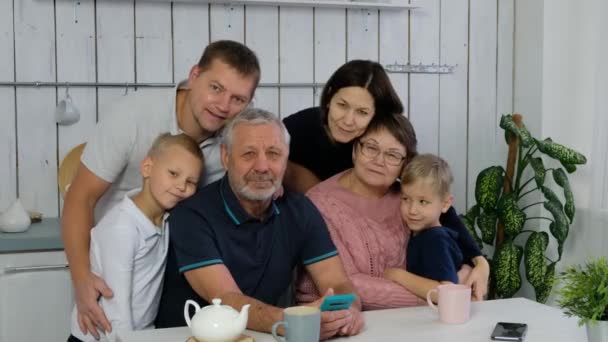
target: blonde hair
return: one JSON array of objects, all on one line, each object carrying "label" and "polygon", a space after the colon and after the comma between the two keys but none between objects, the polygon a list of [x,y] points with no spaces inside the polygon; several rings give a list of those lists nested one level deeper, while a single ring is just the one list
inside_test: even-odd
[{"label": "blonde hair", "polygon": [[162,133],[155,139],[152,145],[148,151],[147,156],[154,158],[159,156],[164,153],[166,149],[172,146],[179,146],[187,151],[200,160],[204,168],[204,157],[197,142],[192,138],[184,134],[171,135],[170,133]]},{"label": "blonde hair", "polygon": [[423,179],[428,180],[438,194],[443,197],[450,193],[450,187],[453,181],[453,176],[450,168],[447,162],[438,156],[431,154],[419,154],[406,164],[402,172],[401,177],[401,186],[411,184],[418,180]]}]

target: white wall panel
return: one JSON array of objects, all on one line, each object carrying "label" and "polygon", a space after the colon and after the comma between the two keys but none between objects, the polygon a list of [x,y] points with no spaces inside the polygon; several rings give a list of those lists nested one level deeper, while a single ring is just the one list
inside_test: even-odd
[{"label": "white wall panel", "polygon": [[[417,133],[419,152],[438,153],[439,129],[439,76],[435,74],[410,74],[410,83],[409,116]],[[421,6],[421,9],[416,10],[416,14],[411,16],[410,27],[410,63],[439,64],[440,12],[440,0],[415,0],[411,4]]]},{"label": "white wall panel", "polygon": [[[261,71],[261,82],[266,83],[279,83],[279,8],[271,6],[250,6],[246,8],[246,45],[254,51],[259,59]],[[257,88],[253,104],[257,107],[265,109],[278,115],[279,111],[279,90],[276,88]]]},{"label": "white wall panel", "polygon": [[[0,211],[4,210],[13,202],[17,195],[16,145],[17,139],[15,128],[15,92],[13,87],[0,87],[0,106],[1,110],[0,119]],[[13,53],[14,49],[13,40],[13,1],[0,1],[0,50],[5,52],[0,54],[0,80],[5,81],[14,81],[14,57]]]},{"label": "white wall panel", "polygon": [[210,5],[210,27],[211,41],[223,39],[227,39],[244,42],[244,6],[238,5],[223,4],[221,5]]},{"label": "white wall panel", "polygon": [[439,154],[450,164],[454,178],[452,192],[455,198],[454,207],[460,212],[466,209],[466,194],[467,190],[466,183],[467,159],[467,74],[468,44],[468,0],[453,0],[442,3],[440,33],[441,40],[440,53],[440,64],[458,65],[453,74],[444,74],[439,76],[439,90],[440,94],[439,103]]},{"label": "white wall panel", "polygon": [[497,114],[509,113],[513,113],[513,80],[514,64],[513,60],[514,38],[514,32],[515,0],[498,0],[498,7],[497,36],[497,48],[500,53],[497,56],[497,84],[496,88],[497,98]]},{"label": "white wall panel", "polygon": [[[171,33],[172,29],[171,20],[171,3],[158,2],[136,1],[135,6],[135,79],[137,83],[168,83],[173,81],[172,38]],[[165,93],[165,89],[153,88],[143,88],[136,91],[151,93]]]},{"label": "white wall panel", "polygon": [[[94,6],[93,2],[85,1],[77,2],[61,1],[56,3],[57,55],[57,82],[95,82],[96,78],[95,61],[95,29]],[[94,128],[96,122],[97,102],[96,90],[92,88],[72,88],[68,92],[74,104],[80,112],[80,120],[75,124],[68,126],[58,126],[58,158],[59,163],[73,147],[87,140]],[[65,99],[65,88],[61,87],[58,91],[58,101]]]},{"label": "white wall panel", "polygon": [[[379,61],[382,65],[399,64],[407,64],[409,60],[409,11],[381,10],[379,16],[379,36],[380,38]],[[393,85],[404,106],[405,114],[408,115],[407,111],[408,105],[408,92],[409,78],[407,73],[391,73],[389,76]]]},{"label": "white wall panel", "polygon": [[173,43],[174,65],[174,82],[178,82],[187,78],[190,70],[192,66],[198,63],[204,49],[207,45],[209,41],[209,5],[202,3],[187,3],[177,2],[173,4]]},{"label": "white wall panel", "polygon": [[[96,16],[97,32],[97,73],[99,82],[125,82],[134,83],[135,79],[134,16],[134,3],[130,1],[119,2],[111,0],[97,0]],[[98,91],[98,120],[102,120],[106,109],[106,104],[119,99],[125,94],[125,89],[101,88]]]},{"label": "white wall panel", "polygon": [[[313,10],[310,8],[285,7],[280,9],[280,21],[279,60],[280,70],[279,77],[281,83],[312,83],[313,79]],[[280,111],[281,117],[285,117],[302,109],[312,106],[314,103],[312,87],[306,88],[284,88],[280,89]]]},{"label": "white wall panel", "polygon": [[496,50],[497,44],[497,1],[477,0],[470,0],[469,45],[469,121],[468,136],[469,140],[468,159],[468,203],[474,203],[474,186],[477,175],[481,170],[497,162],[502,164],[503,156],[499,160],[495,153],[496,139],[500,143],[504,143],[504,136],[498,132],[498,121],[496,115],[496,66],[497,54]]},{"label": "white wall panel", "polygon": [[[326,83],[331,75],[342,65],[346,62],[346,9],[316,8],[314,14],[314,83]],[[322,87],[318,87],[314,93],[314,104],[319,105]]]},{"label": "white wall panel", "polygon": [[347,9],[347,60],[358,59],[378,60],[378,10],[366,9]]},{"label": "white wall panel", "polygon": [[[27,209],[41,212],[46,216],[56,216],[58,209],[56,127],[54,119],[54,112],[56,97],[55,89],[45,88],[19,88],[17,92],[17,131],[19,142],[17,155],[19,196]],[[21,81],[54,81],[56,76],[55,65],[55,36],[53,3],[33,0],[15,1],[15,40],[16,80]]]},{"label": "white wall panel", "polygon": [[171,82],[173,77],[172,43],[171,10],[171,4],[167,3],[162,3],[140,1],[136,1],[135,12],[135,32],[136,78],[137,82]]}]

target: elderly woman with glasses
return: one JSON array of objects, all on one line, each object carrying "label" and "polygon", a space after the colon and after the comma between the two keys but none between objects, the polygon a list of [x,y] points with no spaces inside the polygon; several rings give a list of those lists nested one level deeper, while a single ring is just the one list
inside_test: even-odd
[{"label": "elderly woman with glasses", "polygon": [[[378,309],[418,305],[420,301],[416,295],[403,287],[383,277],[384,270],[388,268],[406,268],[406,250],[410,232],[401,219],[399,209],[401,196],[397,180],[404,165],[417,154],[415,131],[404,115],[386,115],[371,121],[364,134],[353,143],[352,158],[354,166],[314,186],[307,194],[320,211],[326,222],[333,241],[338,250],[346,270],[361,300],[364,310]],[[490,269],[487,262],[456,215],[452,208],[441,220],[443,225],[449,227],[458,233],[458,243],[466,262],[477,267],[480,277],[486,280]],[[311,302],[319,298],[310,275],[304,272],[299,275],[296,286],[296,300],[301,303]],[[473,282],[473,287],[483,286],[475,296],[480,300],[485,290],[486,282],[481,285]],[[471,267],[464,266],[459,275],[464,279]]]}]

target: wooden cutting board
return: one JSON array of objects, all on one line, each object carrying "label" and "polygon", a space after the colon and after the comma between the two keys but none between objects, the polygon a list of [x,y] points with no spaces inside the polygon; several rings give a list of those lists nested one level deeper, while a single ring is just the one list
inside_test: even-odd
[{"label": "wooden cutting board", "polygon": [[[243,334],[234,342],[255,342],[254,338],[250,336]],[[205,342],[203,341],[199,341],[193,337],[189,337],[186,341],[187,342]]]}]

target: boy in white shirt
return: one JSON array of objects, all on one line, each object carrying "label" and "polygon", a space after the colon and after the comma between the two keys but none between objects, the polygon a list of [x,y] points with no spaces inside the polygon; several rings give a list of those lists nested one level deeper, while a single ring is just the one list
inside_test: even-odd
[{"label": "boy in white shirt", "polygon": [[[106,340],[114,341],[117,331],[138,330],[152,328],[158,309],[169,240],[168,227],[165,223],[166,211],[172,208],[180,201],[194,194],[204,167],[204,161],[198,144],[191,138],[183,134],[175,135],[164,133],[156,139],[142,163],[140,171],[143,177],[143,188],[134,190],[126,194],[123,200],[112,208],[91,231],[90,261],[92,271],[104,279],[113,290],[114,296],[110,299],[100,298],[100,303],[112,326],[112,332],[106,335]],[[73,308],[71,326],[71,335],[67,342],[86,341],[96,341],[92,334],[84,334],[78,324],[76,307]]]}]

